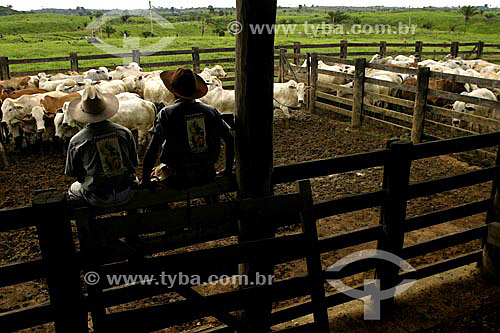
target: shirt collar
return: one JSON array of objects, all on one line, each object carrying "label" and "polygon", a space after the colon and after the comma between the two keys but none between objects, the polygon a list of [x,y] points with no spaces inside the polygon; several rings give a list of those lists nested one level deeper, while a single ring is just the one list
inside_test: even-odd
[{"label": "shirt collar", "polygon": [[93,123],[88,123],[86,126],[86,127],[91,128],[97,128],[107,125],[110,121],[108,120],[104,120],[99,122]]}]

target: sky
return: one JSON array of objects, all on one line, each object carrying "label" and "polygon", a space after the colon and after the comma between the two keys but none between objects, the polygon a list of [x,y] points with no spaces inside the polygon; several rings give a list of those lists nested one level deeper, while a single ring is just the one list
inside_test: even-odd
[{"label": "sky", "polygon": [[[100,0],[48,0],[26,1],[0,0],[0,5],[4,6],[10,4],[17,10],[25,10],[45,8],[74,8],[81,6],[91,9],[136,9],[148,7],[148,0],[108,0],[104,1]],[[332,6],[339,5],[358,6],[363,7],[376,5],[381,6],[401,6],[407,4],[399,0],[379,0],[375,1],[361,0],[350,0],[348,3],[344,2],[328,0],[278,0],[278,5],[285,7],[295,7],[301,4],[323,6]],[[216,7],[235,7],[236,0],[207,0],[185,1],[153,0],[153,6],[169,7],[205,7],[209,5]],[[442,0],[438,1],[432,0],[423,0],[419,1],[411,1],[411,7],[436,6],[449,6],[470,5],[481,6],[485,4],[492,6],[498,6],[497,0]]]}]

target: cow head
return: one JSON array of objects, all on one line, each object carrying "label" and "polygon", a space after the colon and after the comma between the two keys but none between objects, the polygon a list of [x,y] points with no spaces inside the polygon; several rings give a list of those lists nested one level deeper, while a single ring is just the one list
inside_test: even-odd
[{"label": "cow head", "polygon": [[35,119],[36,125],[36,129],[37,133],[42,133],[45,129],[45,121],[44,117],[45,113],[43,107],[39,106],[34,106],[30,115],[31,116]]},{"label": "cow head", "polygon": [[215,65],[214,67],[210,69],[205,69],[208,70],[211,76],[215,76],[219,78],[223,78],[227,76],[227,75],[222,66],[218,65]]},{"label": "cow head", "polygon": [[2,106],[2,122],[6,123],[10,123],[23,120],[25,113],[25,107],[22,105],[16,104],[11,101],[13,100],[6,100]]}]

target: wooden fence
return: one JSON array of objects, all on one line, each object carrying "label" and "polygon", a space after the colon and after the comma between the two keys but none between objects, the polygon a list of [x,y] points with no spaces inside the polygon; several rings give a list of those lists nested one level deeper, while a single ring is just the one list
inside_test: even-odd
[{"label": "wooden fence", "polygon": [[[479,125],[483,133],[500,130],[500,121],[495,119],[427,104],[428,96],[438,97],[453,102],[460,101],[491,109],[500,110],[500,102],[443,91],[429,88],[429,80],[439,79],[461,83],[473,84],[483,88],[489,88],[500,89],[500,81],[430,71],[429,68],[414,69],[369,63],[363,58],[351,60],[331,57],[321,54],[303,55],[289,54],[283,48],[280,53],[280,71],[281,79],[295,79],[306,83],[311,86],[308,101],[308,108],[312,113],[319,109],[331,111],[351,118],[351,123],[354,128],[360,127],[363,121],[374,121],[386,124],[411,133],[412,143],[420,143],[424,137],[432,139],[441,139],[443,135],[461,136],[478,134]],[[408,74],[416,77],[417,86],[390,82],[366,76],[368,69],[381,70],[399,74]],[[388,88],[392,91],[408,91],[415,95],[415,101],[403,99],[387,94],[379,94],[366,89],[367,84]],[[338,64],[354,66],[355,70],[354,74],[321,69],[317,66],[320,59],[328,64]],[[457,119],[465,122],[468,128],[452,126],[452,119]],[[290,66],[290,61],[301,62],[307,60],[307,67]],[[367,98],[385,103],[385,107],[376,106],[367,102]],[[352,82],[352,87],[343,86],[340,82]],[[338,84],[332,83],[330,78],[335,78]],[[425,127],[431,127],[425,133]]]},{"label": "wooden fence", "polygon": [[[270,316],[270,325],[276,325],[312,313],[315,322],[289,330],[307,332],[329,332],[327,308],[351,301],[349,297],[339,292],[327,294],[324,287],[327,279],[338,279],[375,269],[377,276],[385,286],[394,285],[403,279],[419,279],[481,260],[482,250],[479,246],[472,252],[421,267],[413,272],[402,273],[367,257],[361,264],[352,264],[336,273],[327,272],[321,264],[320,254],[375,241],[378,249],[386,250],[406,259],[487,237],[487,223],[497,221],[500,153],[495,166],[455,176],[409,184],[411,161],[470,150],[500,146],[500,132],[420,144],[401,141],[391,142],[385,150],[275,167],[272,180],[276,184],[376,167],[384,167],[384,180],[381,188],[373,192],[361,193],[320,202],[313,202],[309,181],[299,181],[297,193],[250,200],[233,200],[194,207],[188,206],[166,209],[168,203],[236,191],[236,183],[232,177],[218,179],[216,183],[186,191],[139,191],[130,205],[109,210],[92,210],[79,202],[67,201],[62,193],[51,191],[36,193],[32,206],[0,211],[0,233],[34,226],[38,230],[42,258],[0,267],[0,288],[46,277],[50,296],[48,303],[0,313],[0,326],[5,331],[14,331],[54,321],[57,331],[87,331],[87,312],[91,311],[94,328],[97,332],[122,329],[151,331],[205,317],[212,316],[225,324],[212,331],[229,332],[240,329],[244,324],[230,313],[257,299],[273,302],[311,295],[311,300],[276,310]],[[204,282],[212,274],[234,276],[239,262],[254,261],[276,265],[301,258],[306,258],[307,275],[296,276],[267,285],[256,285],[204,296],[189,286],[176,284],[172,289],[156,283],[111,285],[103,278],[109,274],[193,274],[199,275]],[[406,201],[485,182],[492,182],[492,194],[489,199],[470,202],[459,206],[407,218]],[[255,219],[256,227],[300,224],[303,232],[274,238],[274,232],[266,239],[165,255],[167,250],[238,235],[238,219],[242,217]],[[318,239],[316,221],[321,218],[381,206],[381,224],[338,235]],[[404,247],[403,240],[406,233],[484,212],[488,212],[485,225]],[[107,313],[105,308],[172,292],[180,293],[184,300]],[[119,237],[133,238],[142,234],[138,253],[119,245]],[[101,277],[101,281],[82,290],[81,271],[86,274],[97,272]],[[78,227],[79,251],[74,241],[71,221],[76,221]],[[141,213],[109,214],[124,211],[132,212],[146,207],[154,207]]]},{"label": "wooden fence", "polygon": [[[82,55],[72,52],[69,56],[46,58],[20,59],[10,59],[6,57],[0,57],[0,79],[4,80],[16,76],[36,75],[41,72],[49,74],[71,71],[80,72],[88,70],[97,66],[81,66],[82,61],[127,58],[138,63],[145,69],[163,68],[174,66],[191,66],[195,71],[199,71],[202,65],[226,64],[230,66],[224,70],[228,73],[235,73],[235,48],[212,48],[202,49],[194,46],[191,50],[169,50],[153,53],[148,53],[135,50],[131,53],[115,54]],[[312,50],[317,52],[321,51],[323,55],[339,57],[343,59],[362,56],[371,56],[375,54],[380,54],[384,56],[402,54],[414,54],[419,60],[428,57],[441,57],[448,54],[470,58],[482,58],[495,62],[500,62],[500,58],[491,58],[500,55],[500,44],[491,44],[480,41],[476,43],[425,43],[418,41],[413,44],[409,43],[388,43],[384,41],[377,43],[353,43],[343,40],[338,43],[328,44],[302,44],[298,41],[292,45],[275,46],[277,50],[282,48],[293,51],[298,65],[298,55]],[[49,69],[40,68],[35,70],[12,71],[11,65],[39,64],[40,63],[54,63],[61,64],[61,68]],[[227,88],[233,88],[235,78],[233,74],[223,80]],[[180,56],[185,60],[154,61],[157,59],[165,59]],[[204,58],[204,56],[217,54],[220,58]],[[111,69],[113,65],[102,65]],[[439,51],[435,49],[445,49],[445,51]],[[355,51],[360,48],[364,51]],[[66,67],[63,63],[67,63]]]}]

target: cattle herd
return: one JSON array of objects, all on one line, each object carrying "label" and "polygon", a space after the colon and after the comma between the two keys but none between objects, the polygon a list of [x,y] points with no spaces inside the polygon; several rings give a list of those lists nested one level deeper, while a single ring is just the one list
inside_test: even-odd
[{"label": "cattle herd", "polygon": [[[152,126],[156,114],[160,108],[175,103],[175,97],[164,85],[159,75],[163,71],[145,72],[136,62],[125,66],[118,66],[110,72],[105,66],[90,70],[82,74],[72,72],[50,76],[42,73],[35,76],[16,78],[10,80],[0,81],[0,100],[2,120],[0,131],[2,141],[9,141],[12,137],[17,151],[27,145],[38,143],[48,146],[52,143],[65,143],[85,125],[72,119],[68,111],[69,103],[82,95],[85,88],[94,84],[104,92],[116,95],[120,103],[119,112],[110,120],[137,132],[138,145],[141,151],[147,146],[149,138],[148,131]],[[222,66],[217,65],[212,68],[206,68],[199,74],[206,82],[209,88],[208,94],[199,100],[215,107],[222,113],[235,113],[235,91],[223,89],[221,79],[227,76]],[[281,109],[286,116],[290,117],[289,108],[297,108],[303,102],[306,88],[304,84],[293,81],[275,84],[274,104],[277,109]]]},{"label": "cattle herd", "polygon": [[[500,66],[481,59],[469,60],[447,56],[442,61],[428,60],[417,62],[414,56],[381,57],[378,53],[371,58],[370,63],[409,68],[429,67],[431,71],[485,79],[500,80]],[[429,84],[430,89],[445,91],[495,101],[500,101],[500,89],[480,87],[474,84],[464,83],[440,79],[430,79]],[[428,95],[426,104],[452,109],[458,112],[464,112],[493,119],[500,120],[500,110],[463,102],[449,100],[439,97]],[[372,93],[365,96],[364,103],[377,106],[388,107],[387,101],[377,98],[377,94],[395,97],[411,101],[415,101],[415,93],[366,82],[365,92]],[[320,72],[318,76],[318,82],[322,88],[326,87],[328,92],[339,97],[352,98],[352,92],[353,82],[349,82],[344,76],[327,75]],[[396,73],[389,71],[367,68],[366,77],[392,82],[398,84],[417,85],[417,80],[413,75]],[[355,73],[355,67],[341,64],[325,64],[321,59],[318,63],[318,69],[351,74]],[[478,132],[482,131],[478,125],[469,122],[470,129]],[[453,118],[452,125],[460,125],[459,121]],[[302,67],[307,66],[305,61]]]}]

